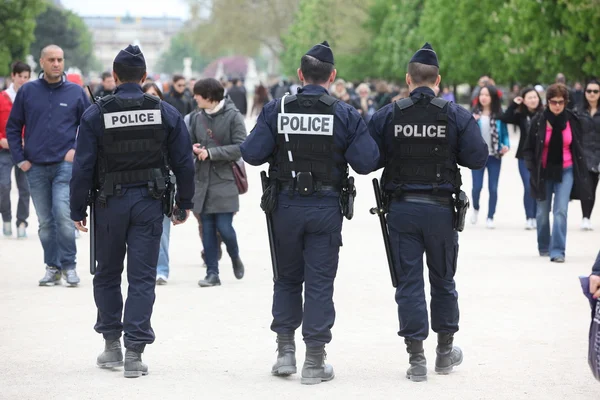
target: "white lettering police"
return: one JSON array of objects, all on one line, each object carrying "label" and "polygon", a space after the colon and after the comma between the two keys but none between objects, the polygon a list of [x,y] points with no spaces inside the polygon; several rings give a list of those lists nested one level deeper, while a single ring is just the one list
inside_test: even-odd
[{"label": "white lettering police", "polygon": [[401,134],[405,137],[440,138],[446,138],[446,125],[395,125],[394,130],[396,138]]},{"label": "white lettering police", "polygon": [[129,111],[110,113],[104,114],[104,121],[106,129],[127,127],[132,126],[157,125],[162,124],[161,110],[135,110],[133,111]]},{"label": "white lettering police", "polygon": [[333,130],[334,116],[325,114],[304,114],[287,113],[278,115],[278,134],[300,134],[333,136]]}]

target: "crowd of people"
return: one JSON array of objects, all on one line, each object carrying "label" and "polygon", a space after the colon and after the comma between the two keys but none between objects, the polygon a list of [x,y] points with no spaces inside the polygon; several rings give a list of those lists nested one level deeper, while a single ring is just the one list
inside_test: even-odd
[{"label": "crowd of people", "polygon": [[[600,83],[591,79],[585,86],[576,81],[571,89],[566,86],[557,93],[557,109],[559,115],[565,109],[571,119],[564,142],[568,147],[563,156],[566,170],[571,171],[572,163],[580,159],[585,161],[572,170],[577,174],[546,181],[539,173],[538,164],[545,166],[548,161],[549,135],[540,150],[535,139],[543,135],[543,123],[551,125],[554,118],[548,119],[555,104],[547,91],[554,86],[545,89],[540,85],[521,87],[517,84],[504,93],[489,76],[483,75],[472,90],[469,105],[489,149],[488,161],[483,169],[472,171],[472,199],[471,224],[479,222],[480,196],[487,171],[488,206],[485,222],[487,228],[494,229],[499,179],[503,158],[510,150],[509,129],[519,132],[519,143],[513,151],[517,160],[522,181],[525,229],[538,231],[539,252],[543,255],[549,254],[554,261],[564,261],[567,211],[570,199],[582,197],[578,193],[581,187],[589,187],[590,196],[581,198],[582,213],[581,230],[592,230],[591,217],[595,202],[595,193],[599,179],[600,149],[600,113],[598,106]],[[245,135],[244,118],[256,119],[265,104],[288,93],[294,95],[300,87],[299,82],[280,80],[270,87],[259,83],[250,97],[241,78],[223,79],[218,81],[223,90],[223,96],[207,103],[205,98],[199,102],[201,88],[194,77],[188,80],[176,73],[168,83],[155,82],[149,77],[143,89],[147,93],[160,98],[175,107],[184,118],[195,143],[210,143],[214,146],[227,149],[243,142]],[[207,163],[197,163],[199,176],[197,193],[209,193],[207,200],[199,198],[194,214],[198,221],[200,237],[204,247],[201,254],[207,273],[208,282],[219,285],[217,261],[222,257],[222,242],[226,244],[237,278],[243,277],[243,269],[233,227],[233,216],[238,210],[237,193],[231,188],[216,196],[206,187],[208,181],[217,188],[222,174]],[[14,62],[9,84],[0,95],[0,211],[3,221],[3,235],[12,237],[14,224],[18,238],[25,238],[28,224],[30,191],[25,170],[14,166],[6,136],[6,128],[17,91],[32,78],[30,66],[22,62]],[[381,80],[353,83],[337,78],[330,88],[330,95],[354,107],[367,124],[378,109],[410,95],[407,88]],[[169,278],[169,220],[165,217],[158,268],[157,284],[165,285]],[[96,99],[115,93],[116,86],[112,73],[106,71],[92,90]],[[12,218],[10,193],[13,169],[19,193],[15,225]],[[51,224],[42,205],[42,200],[33,196],[34,204],[41,208],[41,235]],[[445,100],[457,102],[451,87],[444,86],[435,93]],[[77,74],[65,74],[61,79],[83,87],[83,80]],[[556,83],[566,84],[565,75],[557,74]],[[227,158],[240,158],[237,152],[228,150]],[[553,228],[549,227],[549,211],[553,213]],[[212,219],[202,218],[203,209],[208,211]],[[207,150],[200,149],[197,157],[202,158]],[[75,126],[78,122],[76,117],[71,123]],[[554,150],[553,158],[560,158]],[[210,180],[203,176],[210,172]]]}]

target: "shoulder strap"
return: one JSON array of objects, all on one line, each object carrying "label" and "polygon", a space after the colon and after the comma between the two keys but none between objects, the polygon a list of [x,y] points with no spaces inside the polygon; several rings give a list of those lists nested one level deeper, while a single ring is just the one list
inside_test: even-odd
[{"label": "shoulder strap", "polygon": [[288,95],[290,96],[285,95],[284,98],[285,98],[285,102],[284,103],[282,98],[282,104],[286,105],[296,100],[297,98],[297,96],[295,95]]},{"label": "shoulder strap", "polygon": [[329,94],[324,94],[320,97],[319,101],[320,101],[328,106],[331,106],[337,102],[338,100],[332,96],[328,95]]},{"label": "shoulder strap", "polygon": [[442,109],[449,103],[446,100],[436,97],[432,99],[430,103],[431,104],[441,109]]},{"label": "shoulder strap", "polygon": [[402,111],[414,105],[412,98],[408,97],[397,101],[396,103],[399,109]]}]

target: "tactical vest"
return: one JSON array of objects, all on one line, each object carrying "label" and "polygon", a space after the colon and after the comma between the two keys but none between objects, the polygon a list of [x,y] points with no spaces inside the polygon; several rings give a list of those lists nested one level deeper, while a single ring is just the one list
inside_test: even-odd
[{"label": "tactical vest", "polygon": [[162,117],[160,107],[160,100],[148,95],[138,99],[125,99],[112,95],[100,99],[98,103],[101,110],[104,126],[104,133],[100,141],[97,168],[97,179],[100,191],[99,199],[102,200],[120,190],[122,185],[147,185],[151,195],[159,199],[165,189],[165,178],[167,174],[166,152],[164,148],[166,136],[165,130],[162,124]]},{"label": "tactical vest", "polygon": [[340,186],[345,167],[336,164],[334,152],[342,152],[335,147],[334,134],[334,124],[336,99],[326,94],[320,95],[300,95],[286,96],[281,99],[281,109],[278,115],[278,125],[276,143],[275,163],[277,168],[276,179],[281,182],[293,182],[297,173],[302,172],[311,172],[317,185]]},{"label": "tactical vest", "polygon": [[448,102],[438,98],[432,98],[428,104],[415,104],[410,97],[398,101],[394,105],[393,118],[386,131],[386,143],[391,143],[391,155],[388,151],[384,174],[386,182],[397,185],[408,184],[431,184],[434,188],[441,184],[448,183],[452,184],[456,191],[461,186],[460,173],[452,155],[448,139],[448,117],[447,112]]}]

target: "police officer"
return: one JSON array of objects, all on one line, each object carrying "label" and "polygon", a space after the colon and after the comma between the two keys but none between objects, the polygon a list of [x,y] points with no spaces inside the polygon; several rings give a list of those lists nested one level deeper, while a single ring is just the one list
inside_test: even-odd
[{"label": "police officer", "polygon": [[[466,199],[464,192],[460,192],[461,180],[458,165],[473,169],[484,168],[488,155],[487,147],[471,114],[456,104],[435,97],[434,92],[441,80],[437,55],[428,42],[410,59],[406,80],[411,96],[386,106],[375,114],[369,124],[370,133],[379,145],[381,156],[378,167],[383,169],[382,186],[389,199],[387,220],[397,282],[396,297],[400,327],[399,336],[404,337],[409,355],[410,367],[407,372],[407,378],[416,381],[424,381],[428,376],[422,342],[428,337],[429,328],[423,278],[423,253],[426,253],[431,289],[431,323],[433,331],[438,333],[437,357],[434,370],[441,374],[447,374],[463,360],[461,349],[453,346],[453,334],[458,331],[459,313],[454,278],[457,266],[458,246],[458,235],[453,226],[460,214],[455,215],[453,194]],[[462,220],[467,207],[463,204]]]},{"label": "police officer", "polygon": [[[274,284],[272,331],[277,332],[278,358],[272,369],[273,375],[284,376],[296,373],[294,332],[302,323],[302,332],[306,346],[306,357],[302,372],[301,384],[315,384],[333,379],[334,375],[332,367],[324,363],[325,356],[324,345],[330,342],[335,313],[332,297],[338,262],[339,248],[342,244],[342,214],[340,208],[340,192],[347,173],[347,162],[358,174],[369,174],[375,167],[379,159],[379,151],[361,117],[354,108],[330,96],[327,90],[336,77],[333,54],[328,42],[313,46],[301,59],[298,76],[303,85],[295,96],[286,95],[265,105],[252,132],[241,146],[242,157],[251,165],[270,163],[269,173],[271,189],[276,191],[276,203],[272,215],[278,270],[278,277]],[[304,312],[302,301],[302,286],[304,282],[305,286]]]},{"label": "police officer", "polygon": [[[78,147],[74,162],[71,184],[71,216],[78,230],[85,232],[88,191],[96,189],[96,251],[98,264],[94,280],[94,296],[98,311],[95,330],[105,337],[105,351],[97,358],[97,364],[105,369],[124,365],[124,377],[139,377],[148,373],[148,369],[141,359],[145,346],[154,342],[155,336],[150,322],[155,296],[156,273],[163,219],[163,198],[168,166],[174,172],[178,185],[175,225],[185,222],[193,205],[194,183],[194,170],[189,134],[181,116],[176,109],[155,97],[143,94],[141,86],[146,77],[145,59],[138,46],[130,46],[118,53],[113,65],[113,75],[118,86],[114,94],[103,98],[86,110],[82,118],[77,141]],[[123,305],[121,290],[121,277],[126,252],[129,289],[122,323]],[[120,338],[123,330],[126,351],[124,364]]]}]

